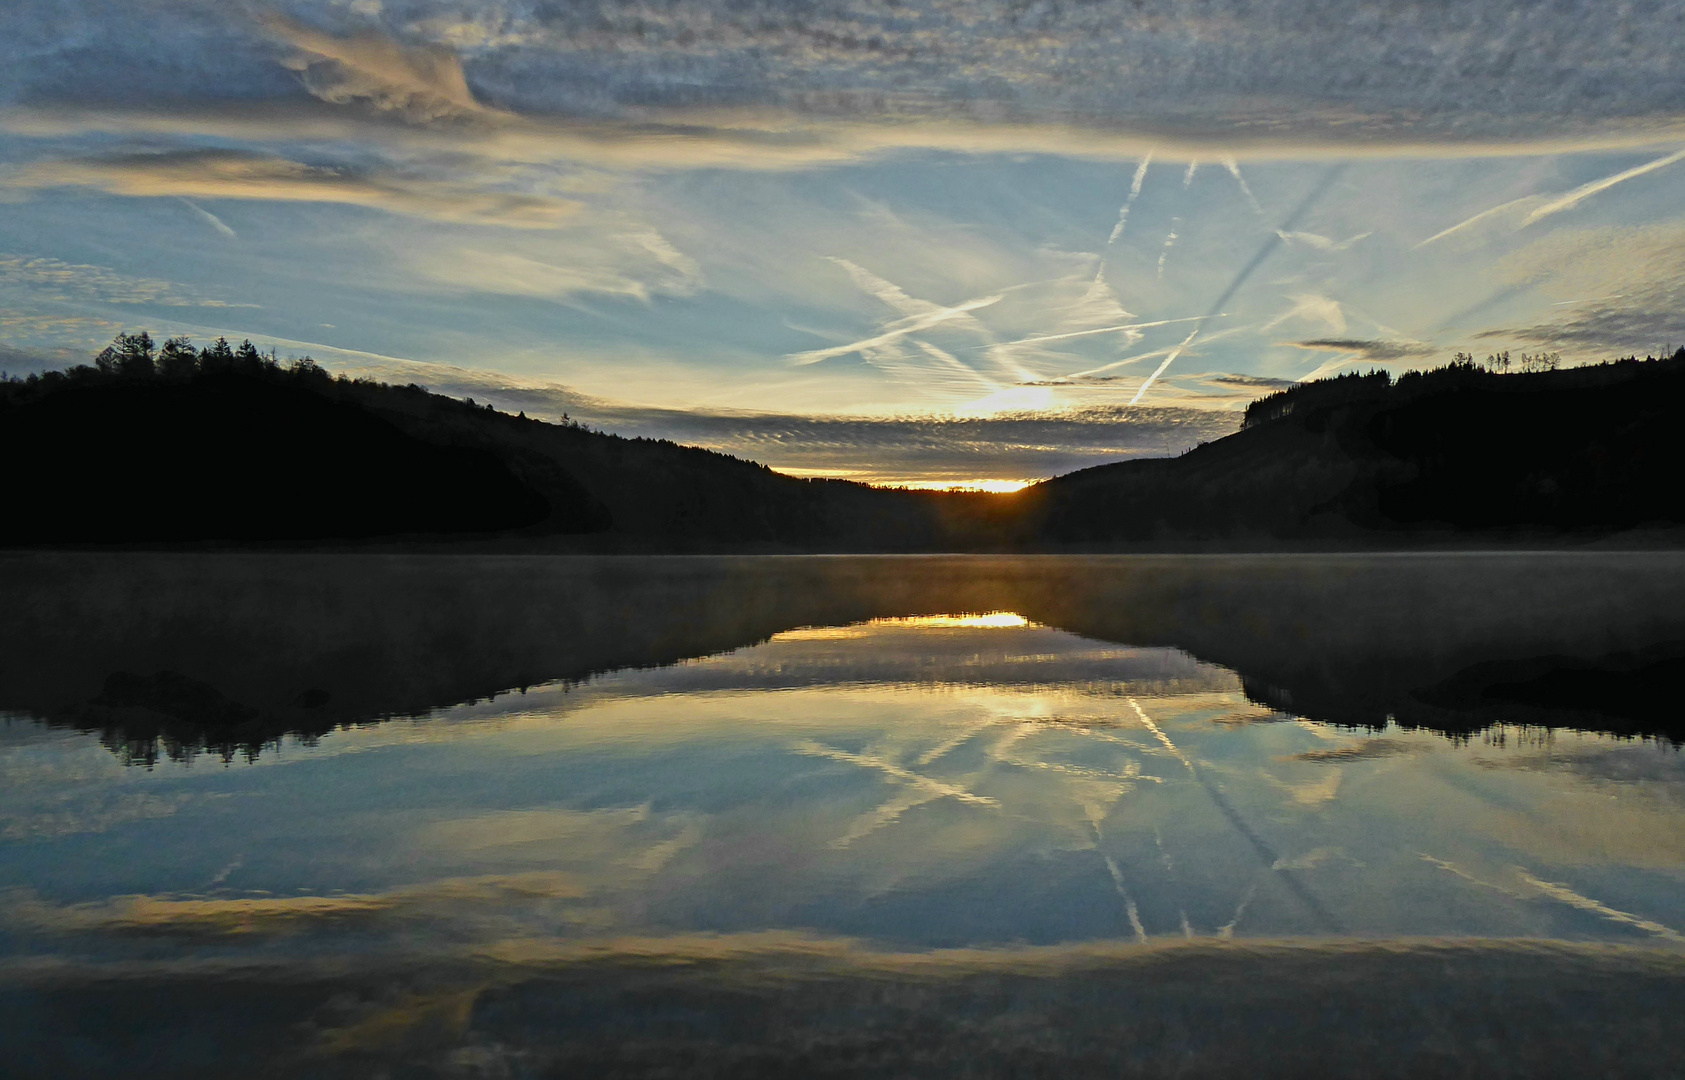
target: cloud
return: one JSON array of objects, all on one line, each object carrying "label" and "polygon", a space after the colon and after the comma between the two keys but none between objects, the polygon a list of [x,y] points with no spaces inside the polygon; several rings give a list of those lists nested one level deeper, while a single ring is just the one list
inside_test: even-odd
[{"label": "cloud", "polygon": [[[122,322],[79,314],[61,314],[50,311],[21,311],[0,308],[0,338],[7,339],[0,347],[0,371],[20,376],[35,372],[61,369],[88,361],[90,354],[125,327]],[[41,345],[43,341],[55,343],[50,347]]]},{"label": "cloud", "polygon": [[1331,238],[1318,234],[1304,231],[1278,233],[1287,242],[1305,245],[1319,251],[1334,253],[1347,250],[1355,243],[1372,235],[1372,231],[1357,234],[1344,241],[1336,241]]},{"label": "cloud", "polygon": [[626,433],[659,435],[720,450],[799,474],[844,476],[873,482],[962,481],[981,478],[1037,479],[1124,458],[1168,454],[1226,435],[1239,426],[1234,413],[1211,409],[1096,406],[1084,409],[959,418],[938,416],[878,417],[818,417],[770,414],[682,413],[676,411],[626,410],[602,417],[603,426]]},{"label": "cloud", "polygon": [[303,77],[304,93],[422,123],[478,121],[495,109],[527,115],[625,119],[649,111],[770,110],[796,117],[1056,124],[1103,132],[1127,125],[1168,142],[1188,132],[1279,144],[1310,137],[1357,147],[1391,142],[1450,143],[1539,137],[1593,138],[1622,126],[1655,134],[1685,114],[1685,90],[1674,76],[1685,28],[1644,8],[1613,11],[1588,5],[1538,7],[1519,20],[1502,0],[1447,4],[1408,0],[1380,15],[1324,17],[1293,0],[1214,8],[1162,0],[1109,0],[1024,7],[921,0],[889,6],[865,0],[789,6],[693,0],[684,4],[479,2],[469,7],[441,0],[349,5],[277,0],[279,12],[254,18],[238,4],[106,0],[97,16],[77,18],[42,0],[19,0],[7,44],[0,46],[0,96],[16,103],[86,100],[103,89],[92,77],[134,101],[278,99],[274,54]]},{"label": "cloud", "polygon": [[1206,381],[1221,386],[1230,386],[1245,390],[1272,392],[1296,385],[1295,381],[1270,377],[1233,373],[1222,373],[1203,376]]},{"label": "cloud", "polygon": [[1304,320],[1323,323],[1332,333],[1343,334],[1347,329],[1347,322],[1343,308],[1337,300],[1317,293],[1289,295],[1292,306],[1262,326],[1259,331],[1267,333],[1288,320]]},{"label": "cloud", "polygon": [[168,152],[82,159],[46,160],[22,166],[0,180],[0,186],[18,190],[64,187],[90,188],[120,196],[293,201],[357,205],[433,220],[469,224],[548,229],[560,226],[579,208],[575,201],[498,191],[440,180],[306,164],[271,155],[229,150],[180,150]]},{"label": "cloud", "polygon": [[[1139,407],[1104,405],[1073,409],[1006,412],[988,416],[916,415],[884,416],[821,416],[739,410],[690,410],[642,406],[590,396],[553,384],[521,384],[497,373],[373,357],[330,364],[335,369],[405,383],[413,381],[444,394],[473,397],[502,409],[548,420],[563,415],[627,437],[661,438],[713,449],[798,475],[836,476],[876,483],[953,483],[981,479],[1033,480],[1128,457],[1169,455],[1231,433],[1239,427],[1238,406],[1258,395],[1254,387],[1234,383],[1220,396],[1191,395],[1187,400],[1209,401],[1212,407],[1190,405]],[[1202,384],[1209,375],[1189,376]]]},{"label": "cloud", "polygon": [[655,294],[690,295],[699,289],[701,277],[695,262],[676,250],[657,233],[646,228],[572,235],[564,259],[542,258],[516,251],[460,248],[405,257],[404,264],[428,281],[473,292],[563,300],[581,294],[631,297],[646,302]]},{"label": "cloud", "polygon": [[330,143],[382,148],[391,154],[445,156],[501,165],[573,165],[622,170],[722,169],[766,171],[804,170],[874,160],[909,150],[974,155],[1039,154],[1097,161],[1136,162],[1149,152],[1171,162],[1220,152],[1244,161],[1481,158],[1627,150],[1685,137],[1685,117],[1664,125],[1606,125],[1571,135],[1534,133],[1501,139],[1449,140],[1403,135],[1353,141],[1350,126],[1332,121],[1327,131],[1272,124],[1264,131],[1215,119],[1180,125],[1148,126],[1129,116],[1102,127],[1066,122],[1042,124],[1001,118],[918,116],[875,119],[823,116],[770,107],[678,111],[649,108],[618,117],[556,114],[487,116],[471,124],[406,124],[392,114],[359,112],[319,101],[192,101],[157,108],[137,101],[119,105],[64,102],[0,107],[0,132],[37,139],[145,135],[198,142],[209,139],[254,143]]},{"label": "cloud", "polygon": [[1165,160],[1221,159],[1257,206],[1236,162],[1242,158],[1481,155],[1645,146],[1685,135],[1685,92],[1671,73],[1681,31],[1566,8],[1528,19],[1525,45],[1509,46],[1517,26],[1500,0],[1445,7],[1417,2],[1383,34],[1350,32],[1343,20],[1307,21],[1284,0],[1213,15],[1164,0],[1109,0],[1037,9],[1032,45],[1017,9],[919,2],[913,18],[864,0],[840,0],[820,13],[704,0],[659,9],[640,4],[537,5],[489,0],[468,15],[441,1],[303,8],[311,24],[275,11],[255,16],[225,4],[109,0],[98,19],[51,16],[42,0],[21,0],[16,32],[0,49],[0,107],[13,134],[150,133],[252,140],[392,140],[506,161],[566,160],[629,168],[801,168],[917,148],[972,153],[1042,152],[1108,160]]},{"label": "cloud", "polygon": [[373,30],[340,38],[317,31],[272,12],[259,17],[259,22],[275,36],[298,50],[283,63],[301,74],[307,90],[318,99],[335,104],[365,102],[380,110],[393,112],[414,123],[485,115],[488,111],[475,101],[468,87],[457,54],[443,45],[405,46]]},{"label": "cloud", "polygon": [[[193,296],[186,293],[183,287],[164,280],[127,275],[106,267],[88,264],[75,264],[53,258],[0,252],[0,289],[19,289],[27,291],[34,300],[52,302],[96,301],[101,303],[221,308],[252,305],[232,305],[224,301]],[[40,319],[40,314],[26,317]]]},{"label": "cloud", "polygon": [[1348,338],[1324,338],[1292,342],[1293,346],[1301,349],[1330,351],[1355,354],[1354,361],[1368,360],[1378,362],[1393,361],[1438,354],[1440,350],[1426,343],[1403,341]]},{"label": "cloud", "polygon": [[1533,285],[1546,295],[1564,297],[1554,318],[1529,325],[1494,328],[1476,335],[1483,339],[1505,339],[1544,345],[1604,359],[1611,353],[1654,352],[1685,343],[1685,224],[1636,228],[1604,228],[1563,231],[1539,239],[1505,256],[1496,266],[1499,276],[1515,283]]}]

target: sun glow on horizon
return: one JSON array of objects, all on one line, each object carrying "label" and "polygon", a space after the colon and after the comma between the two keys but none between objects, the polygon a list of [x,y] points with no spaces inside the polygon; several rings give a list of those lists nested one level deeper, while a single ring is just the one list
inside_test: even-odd
[{"label": "sun glow on horizon", "polygon": [[1033,480],[1013,479],[978,479],[962,481],[928,480],[905,481],[883,486],[899,487],[911,490],[936,490],[1008,494],[1020,491],[1037,482]]},{"label": "sun glow on horizon", "polygon": [[804,479],[833,479],[846,480],[882,488],[896,488],[908,490],[974,492],[998,494],[1012,494],[1040,482],[1040,478],[983,478],[961,479],[944,478],[934,479],[877,474],[860,470],[838,469],[777,469],[776,472]]}]

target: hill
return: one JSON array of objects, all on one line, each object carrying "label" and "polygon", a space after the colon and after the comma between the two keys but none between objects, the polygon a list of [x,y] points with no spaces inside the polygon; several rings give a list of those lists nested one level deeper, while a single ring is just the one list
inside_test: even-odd
[{"label": "hill", "polygon": [[1670,527],[1685,522],[1685,497],[1674,473],[1685,454],[1685,355],[1524,374],[1501,374],[1465,363],[1391,379],[1383,371],[1307,383],[1253,403],[1241,431],[1176,457],[1100,466],[1049,480],[1026,493],[1021,534],[1057,544],[1217,541],[1406,541],[1475,536],[1503,539],[1583,537],[1643,527]]},{"label": "hill", "polygon": [[246,343],[236,349],[221,341],[200,351],[175,338],[160,348],[142,334],[120,336],[93,365],[0,383],[0,452],[13,467],[0,525],[0,546],[457,543],[561,551],[893,551],[1408,545],[1453,542],[1574,542],[1620,531],[1685,524],[1685,501],[1672,474],[1685,449],[1685,356],[1505,375],[1464,363],[1422,373],[1352,375],[1305,384],[1253,403],[1241,431],[1173,458],[1127,461],[1057,477],[1012,496],[884,489],[844,481],[800,479],[717,452],[513,416],[422,389],[331,376],[307,358],[284,366]]},{"label": "hill", "polygon": [[308,359],[284,366],[246,343],[236,350],[223,341],[198,351],[174,338],[158,351],[146,335],[123,335],[90,366],[0,384],[0,455],[14,464],[0,544],[16,546],[479,540],[579,549],[926,550],[960,544],[1003,505],[987,496],[887,490],[844,481],[800,479],[712,451],[533,420],[409,387],[332,377]]}]

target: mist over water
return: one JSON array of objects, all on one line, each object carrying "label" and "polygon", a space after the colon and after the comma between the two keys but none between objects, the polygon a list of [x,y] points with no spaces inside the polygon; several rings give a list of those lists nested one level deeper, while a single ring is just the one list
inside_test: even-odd
[{"label": "mist over water", "polygon": [[[0,682],[0,1029],[25,1075],[210,1074],[244,1060],[252,1075],[560,1075],[572,1070],[650,1074],[701,1059],[723,1076],[920,1061],[940,1075],[1117,1066],[1127,1075],[1217,1075],[1268,1057],[1270,1070],[1394,1075],[1536,1075],[1565,1066],[1641,1076],[1672,1060],[1671,1023],[1685,987],[1685,777],[1675,693],[1685,558],[1661,554],[1287,557],[583,559],[344,556],[71,556],[7,558],[0,570],[7,611]],[[1629,1034],[1617,1049],[1597,1035],[1619,1021]]]}]

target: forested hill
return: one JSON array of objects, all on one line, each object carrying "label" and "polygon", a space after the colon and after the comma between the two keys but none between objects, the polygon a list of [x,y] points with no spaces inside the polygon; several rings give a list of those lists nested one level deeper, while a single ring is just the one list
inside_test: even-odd
[{"label": "forested hill", "polygon": [[0,521],[0,545],[35,546],[481,539],[575,549],[920,550],[956,546],[983,518],[1007,508],[988,497],[884,490],[842,481],[797,479],[720,453],[512,416],[423,390],[332,376],[307,359],[284,365],[245,344],[236,349],[221,341],[198,351],[177,338],[158,349],[145,334],[123,335],[91,365],[0,384],[0,451],[11,473]]},{"label": "forested hill", "polygon": [[1220,541],[1229,546],[1306,540],[1405,544],[1475,537],[1497,540],[1574,539],[1645,527],[1672,528],[1685,522],[1685,486],[1677,478],[1685,453],[1685,348],[1667,359],[1625,360],[1577,368],[1510,374],[1462,363],[1392,379],[1384,373],[1345,376],[1306,384],[1253,403],[1241,431],[1173,458],[1103,465],[1053,479],[1027,492],[1023,533],[1052,544],[1145,544]]},{"label": "forested hill", "polygon": [[220,341],[200,351],[175,338],[159,349],[144,335],[122,335],[89,366],[0,383],[0,452],[10,469],[0,512],[0,546],[412,543],[462,542],[550,550],[649,551],[879,551],[1119,549],[1573,542],[1630,529],[1685,525],[1685,488],[1674,476],[1685,452],[1685,348],[1671,358],[1502,375],[1464,363],[1393,380],[1382,372],[1311,382],[1252,404],[1242,431],[1174,458],[1118,463],[1058,477],[1011,496],[880,489],[843,481],[798,479],[719,453],[513,416],[423,390],[331,376],[308,359],[287,363]]}]

